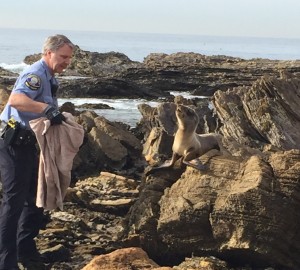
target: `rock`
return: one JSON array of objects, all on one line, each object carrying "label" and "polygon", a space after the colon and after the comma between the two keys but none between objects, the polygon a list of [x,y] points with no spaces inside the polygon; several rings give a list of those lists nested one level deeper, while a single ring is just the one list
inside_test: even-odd
[{"label": "rock", "polygon": [[[296,237],[299,220],[297,210],[300,206],[297,199],[299,186],[298,182],[300,150],[289,151],[271,154],[269,162],[258,156],[252,156],[242,161],[238,158],[215,157],[208,161],[209,169],[203,173],[189,167],[175,183],[167,182],[174,178],[166,178],[169,171],[159,172],[147,178],[138,200],[129,213],[129,226],[128,241],[133,237],[138,238],[141,247],[157,260],[174,257],[181,258],[204,253],[216,254],[227,261],[234,264],[237,259],[244,265],[249,264],[259,267],[271,265],[293,269],[298,269],[300,262],[296,254],[300,240]],[[290,245],[294,246],[295,252],[282,252],[289,249]],[[168,185],[164,184],[164,188],[158,189],[160,183],[171,183]]]},{"label": "rock", "polygon": [[94,151],[91,154],[96,162],[100,164],[102,162],[104,168],[109,167],[114,170],[118,170],[122,169],[125,165],[128,152],[126,148],[119,142],[115,140],[103,131],[96,128],[92,128],[92,129],[88,135],[90,147],[90,149]]},{"label": "rock", "polygon": [[160,255],[165,257],[166,260],[170,259],[164,251],[167,247],[159,244],[160,242],[157,232],[157,224],[160,211],[159,202],[166,188],[170,187],[179,178],[183,171],[183,169],[176,169],[172,170],[163,170],[155,174],[143,179],[139,189],[140,191],[138,199],[129,211],[124,222],[124,230],[121,236],[125,246],[138,246],[144,248],[151,258],[161,260]]},{"label": "rock", "polygon": [[158,118],[159,124],[168,135],[174,136],[175,133],[177,129],[177,121],[175,113],[176,109],[176,105],[174,103],[168,102],[163,102],[157,106]]},{"label": "rock", "polygon": [[10,93],[6,88],[1,88],[1,85],[0,88],[0,109],[1,113],[8,100]]},{"label": "rock", "polygon": [[[138,183],[136,180],[107,172],[101,172],[99,175],[82,180],[78,180],[75,185],[69,188],[64,203],[64,211],[53,211],[49,212],[49,220],[45,229],[41,231],[37,239],[39,249],[45,256],[48,262],[48,267],[52,269],[61,269],[65,270],[76,269],[82,269],[91,260],[93,256],[111,252],[122,247],[118,237],[123,230],[121,221],[138,194]],[[106,201],[100,206],[93,203],[98,200]],[[118,202],[125,202],[131,200],[131,204],[119,203]],[[62,252],[61,256],[58,258],[59,253]]]},{"label": "rock", "polygon": [[70,258],[70,253],[69,249],[66,248],[62,245],[60,244],[45,250],[43,250],[42,255],[44,257],[47,259],[47,262],[61,262],[68,261]]},{"label": "rock", "polygon": [[58,92],[58,97],[61,98],[115,98],[127,98],[136,99],[140,98],[145,99],[154,99],[165,96],[169,96],[169,94],[152,88],[148,86],[141,85],[131,80],[125,78],[121,78],[117,76],[113,78],[98,77],[86,78],[79,78],[75,79],[63,78],[60,79],[60,89]]},{"label": "rock", "polygon": [[88,178],[82,181],[78,181],[73,188],[68,190],[66,201],[75,201],[78,203],[83,204],[88,208],[97,211],[116,213],[119,215],[126,214],[130,207],[135,201],[138,194],[137,185],[136,181],[114,174],[107,172],[101,172],[99,176],[92,178]]},{"label": "rock", "polygon": [[75,116],[76,115],[78,115],[78,113],[75,108],[75,105],[71,102],[65,102],[65,103],[61,105],[60,110],[62,112],[66,112],[70,113]]},{"label": "rock", "polygon": [[226,92],[219,91],[215,93],[213,101],[217,114],[223,124],[220,130],[227,138],[232,138],[242,145],[246,145],[253,148],[263,149],[265,145],[270,144],[280,149],[288,150],[295,148],[299,148],[300,142],[299,132],[300,128],[300,114],[298,108],[300,100],[300,82],[299,78],[293,76],[292,79],[269,77],[264,76],[250,87],[239,87]]},{"label": "rock", "polygon": [[160,270],[158,269],[164,270],[158,266],[153,260],[151,260],[143,250],[139,248],[131,247],[133,248],[127,248],[118,250],[106,255],[101,255],[93,259],[89,264],[85,266],[82,270],[114,270],[118,269],[129,270],[134,269],[138,270],[147,269],[155,269]]},{"label": "rock", "polygon": [[0,76],[3,77],[1,76],[6,77],[12,77],[14,78],[18,76],[18,74],[7,70],[1,67],[0,68]]},{"label": "rock", "polygon": [[120,128],[120,126],[104,118],[105,117],[98,116],[95,120],[95,124],[97,128],[102,130],[112,138],[118,141],[128,148],[132,148],[130,149],[135,150],[138,152],[140,152],[142,148],[141,143],[134,135],[127,130]]},{"label": "rock", "polygon": [[[197,90],[197,95],[207,95],[208,90],[209,97],[216,91],[220,89],[223,91],[233,87],[246,85],[249,86],[264,74],[274,75],[278,76],[278,70],[285,70],[294,73],[299,73],[299,67],[300,61],[282,61],[263,59],[256,59],[246,60],[238,58],[223,56],[207,56],[195,53],[175,53],[170,55],[164,54],[151,54],[146,57],[143,63],[149,69],[154,71],[157,75],[154,80],[153,85],[159,82],[162,86],[166,85],[165,90],[174,91],[190,91]],[[247,70],[245,73],[245,67]]]},{"label": "rock", "polygon": [[77,108],[90,109],[92,110],[97,109],[110,109],[114,110],[114,108],[106,104],[99,103],[99,104],[84,103],[84,104],[77,106]]},{"label": "rock", "polygon": [[29,55],[25,57],[23,62],[28,65],[30,65],[39,60],[42,58],[42,53],[35,53],[37,54]]},{"label": "rock", "polygon": [[[117,52],[101,53],[84,51],[77,47],[71,64],[64,74],[61,78],[61,91],[59,91],[59,97],[83,97],[136,98],[155,99],[163,97],[170,98],[169,91],[188,91],[201,96],[211,96],[218,90],[224,92],[235,87],[251,86],[255,81],[264,75],[274,76],[278,78],[284,73],[291,73],[297,75],[300,73],[300,60],[289,61],[285,61],[262,59],[254,59],[246,60],[239,58],[220,56],[207,56],[195,53],[153,54],[148,55],[142,63],[130,60],[126,55]],[[31,63],[39,58],[39,55],[27,56],[24,62]],[[71,79],[66,76],[72,75],[77,79]]]},{"label": "rock", "polygon": [[[299,134],[300,126],[298,107],[300,92],[300,79],[290,74],[286,74],[280,78],[270,77],[263,77],[251,86],[247,87],[239,87],[225,92],[217,91],[211,100],[204,100],[200,102],[189,102],[189,106],[195,109],[200,119],[197,131],[200,134],[212,132],[219,132],[224,135],[224,145],[231,154],[237,156],[256,154],[261,155],[260,151],[264,151],[268,148],[283,150],[298,149],[300,144],[300,138]],[[177,128],[174,113],[175,107],[174,103],[166,103],[160,104],[154,112],[155,116],[144,114],[141,123],[147,123],[147,127],[158,127],[148,132],[148,136],[144,145],[144,155],[148,161],[152,162],[159,157],[164,157],[164,152],[170,157],[169,152],[160,146],[167,142],[166,145],[170,145],[169,140],[165,140],[165,136],[162,133],[166,131],[169,135],[173,135]],[[174,101],[187,103],[183,98],[178,98]],[[161,138],[164,137],[162,143]]]},{"label": "rock", "polygon": [[142,117],[138,123],[137,124],[135,129],[134,127],[134,132],[137,136],[142,142],[146,141],[153,127],[158,126],[157,112],[157,108],[154,108],[147,104],[142,103],[138,105],[138,109],[142,116]]},{"label": "rock", "polygon": [[75,173],[78,175],[86,175],[104,169],[114,171],[128,170],[132,169],[133,173],[136,174],[144,168],[144,160],[141,154],[142,147],[141,143],[125,125],[109,121],[103,117],[91,111],[84,111],[78,115],[78,123],[82,125],[86,132],[86,137],[85,142],[80,149],[75,160],[76,168]]},{"label": "rock", "polygon": [[81,50],[78,46],[74,53],[72,61],[69,67],[68,66],[68,71],[74,71],[78,74],[96,77],[104,77],[109,76],[110,78],[112,74],[121,73],[133,68],[136,68],[142,65],[138,62],[132,61],[124,54],[116,52],[100,53],[96,52],[92,52]]},{"label": "rock", "polygon": [[[299,79],[288,73],[282,73],[281,78],[263,77],[249,87],[238,87],[226,92],[217,91],[213,99],[214,111],[221,125],[217,128],[225,135],[225,142],[232,155],[224,155],[208,153],[199,159],[209,168],[201,172],[191,168],[174,168],[157,171],[144,179],[140,187],[140,196],[127,214],[127,227],[124,232],[124,243],[137,245],[144,249],[153,260],[167,263],[171,257],[181,260],[186,257],[208,254],[214,255],[232,265],[250,265],[255,268],[275,266],[275,268],[298,269],[300,264],[295,252],[290,251],[290,245],[296,251],[300,242],[297,231],[299,220],[296,209],[298,209],[298,187],[300,150],[298,141],[299,135],[298,111],[299,95]],[[156,154],[159,153],[159,145],[164,143],[161,139],[163,121],[157,121],[159,114],[165,115],[157,110],[157,118],[148,126],[154,125],[143,150],[156,148]],[[161,106],[161,111],[166,112],[167,118],[172,119],[168,104],[165,109]],[[147,151],[151,158],[147,159],[152,161],[155,157],[154,151]],[[173,130],[170,125],[167,130]],[[223,270],[227,267],[224,263]]]},{"label": "rock", "polygon": [[78,119],[78,123],[82,125],[84,127],[85,131],[89,133],[94,126],[95,128],[95,124],[94,119],[98,117],[98,116],[95,112],[91,111],[84,111],[79,115]]},{"label": "rock", "polygon": [[[122,72],[130,68],[142,65],[140,63],[132,61],[125,55],[121,53],[115,52],[102,53],[85,51],[76,46],[71,63],[66,70],[63,75],[71,76],[83,76],[83,75],[96,77],[101,76],[109,76],[116,72]],[[37,61],[42,57],[42,54],[33,54],[25,57],[24,62],[27,64],[32,64]]]},{"label": "rock", "polygon": [[164,160],[168,158],[172,155],[172,145],[174,140],[173,136],[170,136],[161,128],[156,127],[151,130],[150,134],[147,139],[147,140],[143,146],[143,154],[145,158],[149,165],[156,165],[163,160]]},{"label": "rock", "polygon": [[220,260],[215,257],[211,256],[212,257],[198,257],[186,258],[184,262],[183,262],[179,265],[172,268],[172,269],[177,270],[183,270],[187,269],[192,270],[200,270],[198,269],[205,270],[225,270],[229,269],[229,267],[225,261]]}]

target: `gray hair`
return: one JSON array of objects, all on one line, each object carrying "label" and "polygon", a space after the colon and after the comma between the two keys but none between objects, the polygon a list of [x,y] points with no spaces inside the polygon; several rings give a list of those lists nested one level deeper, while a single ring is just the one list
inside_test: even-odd
[{"label": "gray hair", "polygon": [[66,44],[72,48],[73,50],[75,47],[75,46],[67,37],[63,35],[58,34],[54,36],[49,36],[45,41],[43,46],[42,53],[43,54],[45,55],[48,50],[55,52],[56,51],[64,45]]}]

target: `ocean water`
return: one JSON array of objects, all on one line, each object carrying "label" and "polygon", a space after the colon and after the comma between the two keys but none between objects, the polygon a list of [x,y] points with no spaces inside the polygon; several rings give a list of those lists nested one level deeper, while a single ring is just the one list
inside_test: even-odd
[{"label": "ocean water", "polygon": [[[244,58],[242,59],[261,58],[266,58],[276,60],[293,60],[300,59],[300,39],[253,38],[247,37],[228,37],[204,36],[158,34],[126,33],[94,32],[70,31],[36,30],[14,29],[0,29],[0,66],[6,69],[16,72],[23,70],[26,66],[23,62],[24,58],[28,55],[41,52],[43,42],[47,36],[57,34],[64,34],[70,38],[74,44],[78,45],[81,49],[94,52],[104,53],[113,51],[123,53],[128,56],[131,60],[141,62],[151,53],[164,53],[169,54],[179,52],[193,52],[208,55],[223,55]],[[115,110],[101,110],[95,111],[111,120],[123,121],[133,126],[141,118],[137,108],[137,104],[147,101],[141,100],[110,100],[92,99],[88,103],[97,103],[101,102],[109,105],[115,108]],[[87,103],[81,100],[72,100],[76,103]]]},{"label": "ocean water", "polygon": [[105,99],[83,98],[72,98],[68,99],[62,98],[58,100],[59,107],[66,102],[72,102],[76,106],[78,106],[86,103],[89,104],[105,104],[110,106],[114,108],[114,110],[108,109],[95,109],[94,111],[99,115],[103,116],[107,119],[111,121],[115,121],[122,122],[129,125],[129,126],[134,127],[139,120],[141,119],[141,115],[138,109],[138,104],[146,103],[154,107],[158,105],[158,102],[151,102],[141,99]]},{"label": "ocean water", "polygon": [[[103,116],[107,119],[111,121],[115,121],[122,122],[129,125],[129,126],[133,127],[141,120],[141,115],[138,109],[139,104],[145,103],[155,108],[159,103],[159,101],[149,101],[141,99],[105,99],[83,98],[72,98],[66,99],[61,97],[58,101],[59,106],[66,102],[72,102],[76,106],[84,104],[97,104],[102,103],[114,108],[114,110],[108,109],[95,109],[94,111],[99,115]],[[186,92],[180,92],[182,93],[175,92],[171,92],[173,96],[180,95],[188,99],[196,97],[202,97],[200,96],[193,96]]]},{"label": "ocean water", "polygon": [[13,65],[21,65],[24,58],[28,55],[41,52],[42,44],[47,36],[60,33],[68,36],[74,44],[78,45],[81,49],[91,51],[103,53],[112,51],[124,53],[132,60],[142,62],[145,57],[151,53],[160,53],[193,52],[208,55],[224,55],[238,57],[246,59],[257,58],[264,58],[282,60],[291,60],[300,59],[300,39],[259,38],[241,37],[200,36],[186,35],[156,34],[130,33],[92,32],[72,31],[34,30],[16,29],[0,29],[0,66],[13,69]]}]

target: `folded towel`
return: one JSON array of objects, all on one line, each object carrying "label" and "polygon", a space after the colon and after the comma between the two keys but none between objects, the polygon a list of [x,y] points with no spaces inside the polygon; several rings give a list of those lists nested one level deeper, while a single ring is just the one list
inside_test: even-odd
[{"label": "folded towel", "polygon": [[63,200],[65,196],[71,180],[71,171],[73,164],[73,160],[78,151],[83,141],[84,133],[83,127],[74,121],[72,114],[64,112],[63,114],[67,120],[60,125],[55,125],[51,126],[50,122],[47,118],[43,117],[36,119],[30,121],[30,126],[35,134],[40,148],[40,154],[38,180],[37,196],[36,205],[47,210],[58,208],[63,211]]}]

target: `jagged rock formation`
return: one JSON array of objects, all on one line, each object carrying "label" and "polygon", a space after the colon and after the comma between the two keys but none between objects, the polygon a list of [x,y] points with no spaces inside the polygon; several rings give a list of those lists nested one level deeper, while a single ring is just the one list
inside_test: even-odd
[{"label": "jagged rock formation", "polygon": [[84,128],[86,133],[85,141],[74,161],[74,173],[80,176],[87,176],[99,171],[99,170],[116,171],[120,173],[125,170],[127,174],[135,174],[141,173],[144,167],[143,159],[141,154],[142,148],[141,142],[137,139],[125,124],[112,122],[97,114],[91,111],[85,111],[80,113],[77,120]]},{"label": "jagged rock formation", "polygon": [[265,144],[269,144],[280,149],[288,149],[299,148],[300,144],[299,129],[300,131],[300,114],[299,110],[300,94],[300,78],[293,76],[289,78],[283,77],[279,79],[277,78],[264,76],[253,84],[251,87],[245,87],[235,88],[226,92],[218,91],[214,96],[214,104],[219,117],[223,124],[221,129],[222,133],[229,137],[233,138],[240,143],[253,147],[262,146]]},{"label": "jagged rock formation", "polygon": [[[277,269],[299,269],[300,263],[297,253],[300,244],[299,231],[300,226],[298,214],[299,202],[300,145],[298,141],[299,133],[299,118],[296,105],[300,94],[299,79],[292,76],[279,78],[263,77],[250,87],[239,87],[226,92],[217,91],[213,99],[217,118],[223,123],[218,130],[225,135],[226,145],[232,156],[219,155],[208,159],[209,154],[200,159],[209,166],[208,171],[200,171],[190,168],[165,169],[157,171],[143,180],[138,201],[133,205],[127,217],[128,226],[125,241],[129,245],[137,243],[153,258],[160,262],[168,263],[171,258],[181,258],[195,256],[215,256],[226,261],[235,266],[248,264],[255,268],[271,266]],[[161,146],[152,142],[158,152]],[[161,127],[164,121],[159,121]]]}]

